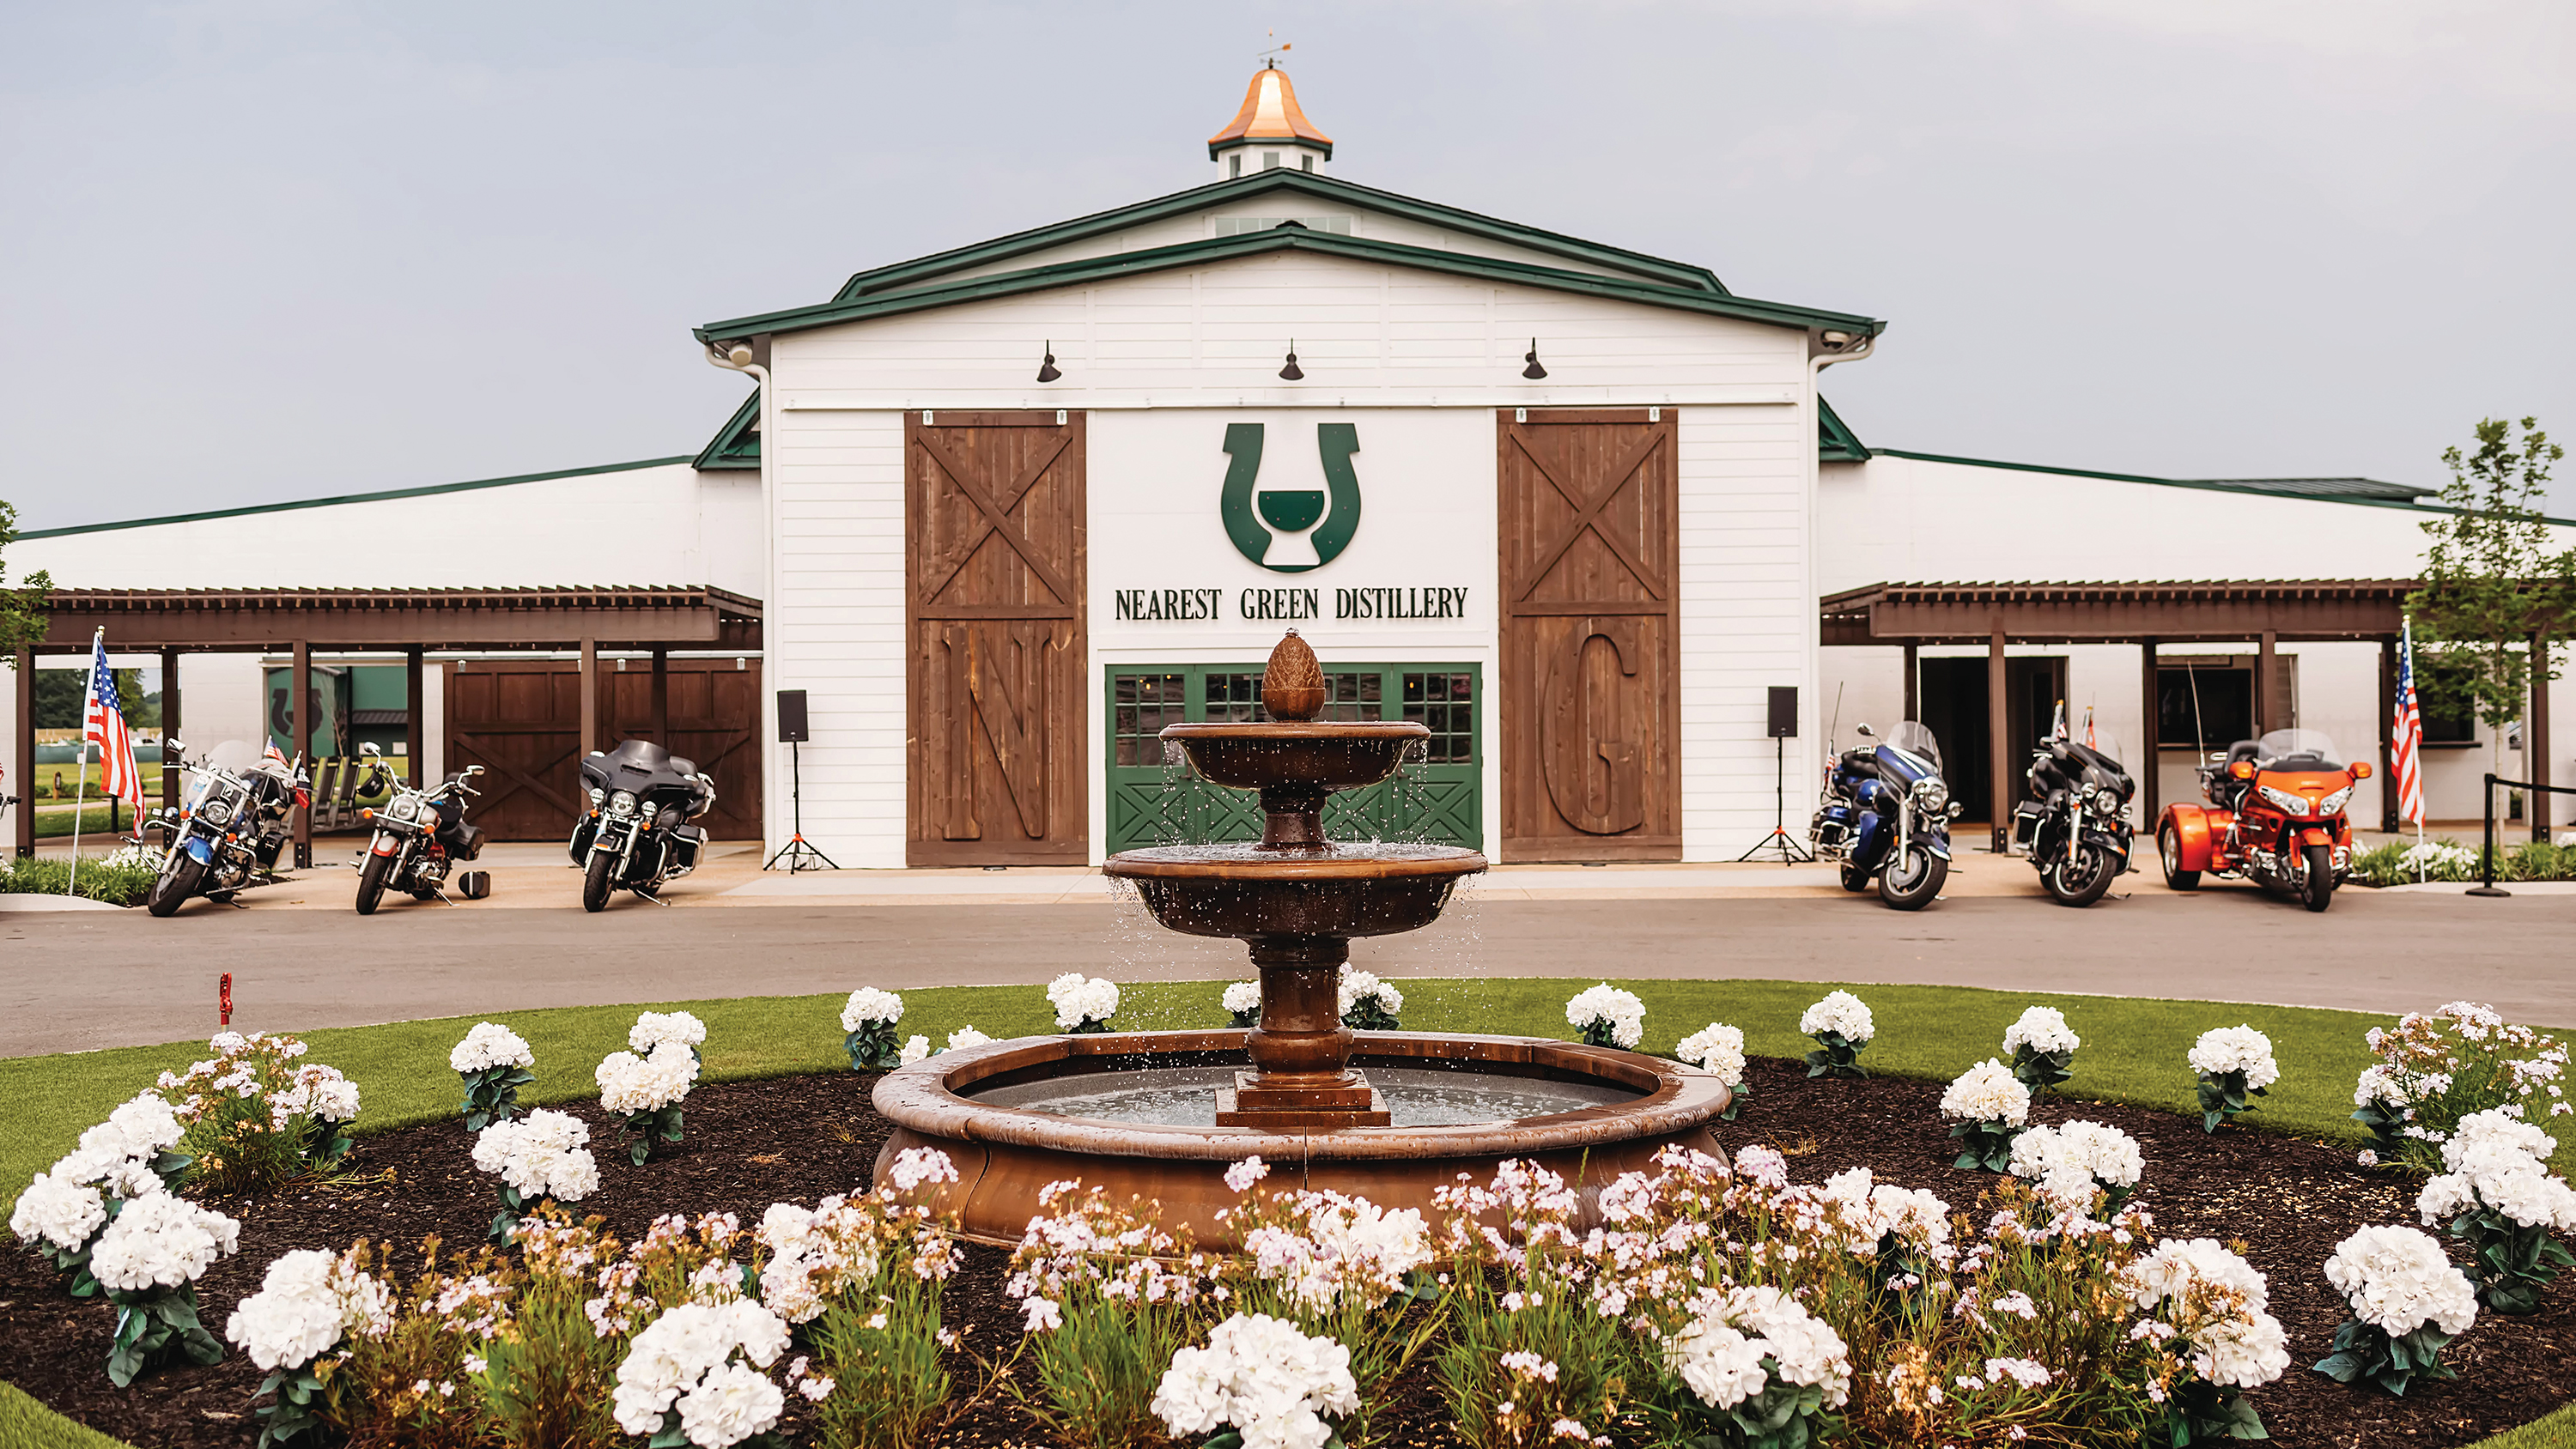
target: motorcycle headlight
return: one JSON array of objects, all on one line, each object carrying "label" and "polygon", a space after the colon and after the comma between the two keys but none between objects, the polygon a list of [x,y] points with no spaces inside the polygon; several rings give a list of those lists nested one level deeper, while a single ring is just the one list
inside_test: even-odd
[{"label": "motorcycle headlight", "polygon": [[2092,794],[2090,803],[2095,811],[2105,816],[2116,815],[2122,809],[2122,802],[2117,791],[2109,787],[2097,787]]},{"label": "motorcycle headlight", "polygon": [[2354,791],[2355,787],[2349,785],[2324,797],[2319,803],[2319,813],[2330,815],[2342,812]]},{"label": "motorcycle headlight", "polygon": [[388,813],[396,819],[411,820],[418,814],[418,806],[415,800],[407,796],[398,798],[388,807]]},{"label": "motorcycle headlight", "polygon": [[2289,815],[2304,817],[2310,813],[2310,801],[2294,793],[2266,785],[2259,787],[2261,795],[2268,801]]},{"label": "motorcycle headlight", "polygon": [[208,799],[198,810],[197,815],[210,825],[221,826],[229,822],[233,814],[233,807],[228,801],[221,799]]},{"label": "motorcycle headlight", "polygon": [[593,786],[588,789],[588,797],[593,806],[598,806],[604,801],[606,792],[601,788]]},{"label": "motorcycle headlight", "polygon": [[621,815],[633,814],[637,807],[636,797],[630,791],[618,790],[609,798],[608,807],[611,813]]},{"label": "motorcycle headlight", "polygon": [[1912,793],[1917,804],[1928,812],[1941,812],[1948,803],[1948,791],[1945,783],[1937,777],[1926,777],[1916,781],[1912,788]]}]

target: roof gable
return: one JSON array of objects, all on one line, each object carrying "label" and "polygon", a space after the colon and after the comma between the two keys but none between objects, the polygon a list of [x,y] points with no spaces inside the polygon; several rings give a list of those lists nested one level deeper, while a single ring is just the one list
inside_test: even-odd
[{"label": "roof gable", "polygon": [[761,439],[759,428],[760,391],[756,388],[691,463],[699,471],[733,470],[756,470],[760,467]]}]

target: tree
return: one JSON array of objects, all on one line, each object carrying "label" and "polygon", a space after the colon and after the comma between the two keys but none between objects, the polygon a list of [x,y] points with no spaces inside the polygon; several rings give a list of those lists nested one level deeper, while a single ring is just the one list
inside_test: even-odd
[{"label": "tree", "polygon": [[[2551,528],[2541,510],[2552,465],[2565,454],[2526,416],[2518,444],[2507,421],[2489,418],[2478,423],[2473,454],[2453,447],[2442,456],[2453,477],[2438,496],[2445,515],[2420,525],[2429,537],[2423,581],[2405,605],[2419,636],[2437,652],[2443,667],[2418,672],[2431,708],[2471,711],[2499,737],[2522,717],[2532,683],[2530,645],[2565,637],[2576,620],[2576,547],[2551,551]],[[2554,664],[2542,670],[2544,683],[2559,676]]]},{"label": "tree", "polygon": [[[0,561],[0,649],[14,669],[17,650],[42,640],[46,629],[44,606],[51,588],[50,575],[41,569],[28,577],[20,588],[7,588],[5,561]],[[14,506],[0,499],[0,551],[17,538]]]}]

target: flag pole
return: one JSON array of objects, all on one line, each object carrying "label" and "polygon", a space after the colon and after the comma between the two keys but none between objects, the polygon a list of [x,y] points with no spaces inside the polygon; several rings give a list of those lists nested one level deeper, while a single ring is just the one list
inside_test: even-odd
[{"label": "flag pole", "polygon": [[[72,824],[70,864],[65,893],[68,897],[76,892],[79,842],[84,811],[87,763],[87,716],[96,686],[94,666],[91,678],[85,691],[83,730],[75,760],[77,782],[75,808]],[[103,641],[103,625],[94,636],[94,651]]]}]

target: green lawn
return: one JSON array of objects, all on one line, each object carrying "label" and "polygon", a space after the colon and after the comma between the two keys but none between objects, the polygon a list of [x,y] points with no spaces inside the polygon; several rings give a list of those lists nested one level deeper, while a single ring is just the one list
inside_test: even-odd
[{"label": "green lawn", "polygon": [[[1862,1058],[1877,1073],[1943,1080],[1999,1049],[2004,1027],[2033,1002],[2059,1007],[2084,1041],[2067,1094],[2194,1113],[2194,1079],[2182,1057],[2200,1031],[2247,1022],[2271,1035],[2284,1075],[2247,1125],[2357,1143],[2367,1137],[2349,1118],[2352,1081],[2368,1060],[2362,1034],[2391,1018],[2331,1010],[2132,998],[2033,995],[1947,987],[1847,986],[1872,1006],[1878,1034]],[[0,1190],[11,1203],[28,1178],[74,1144],[79,1132],[166,1070],[183,1070],[203,1049],[194,1042],[0,1061],[0,1099],[12,1103],[7,1136],[0,1138]],[[456,1110],[459,1085],[445,1057],[475,1017],[307,1032],[313,1059],[342,1068],[363,1090],[362,1129],[382,1130],[445,1117]],[[727,1081],[845,1068],[837,995],[639,1004],[692,1010],[707,1021],[706,1078]],[[1751,1054],[1795,1059],[1812,1044],[1796,1032],[1797,1016],[1832,985],[1759,980],[1617,981],[1647,1003],[1645,1051],[1669,1053],[1678,1040],[1715,1019],[1742,1027]],[[1591,979],[1403,979],[1405,1028],[1569,1037],[1563,1005]],[[537,1081],[522,1099],[539,1104],[596,1096],[591,1067],[623,1042],[638,1005],[495,1013],[532,1045]],[[937,988],[907,991],[902,1031],[941,1040],[968,1023],[997,1038],[1054,1030],[1041,986]],[[1116,1025],[1138,1029],[1222,1026],[1221,982],[1128,984]],[[0,1394],[0,1449],[82,1442],[31,1424],[20,1402]],[[2576,1416],[2564,1413],[2491,1442],[2500,1449],[2576,1447]],[[2562,1169],[2576,1150],[2576,1132],[2563,1133]]]}]

